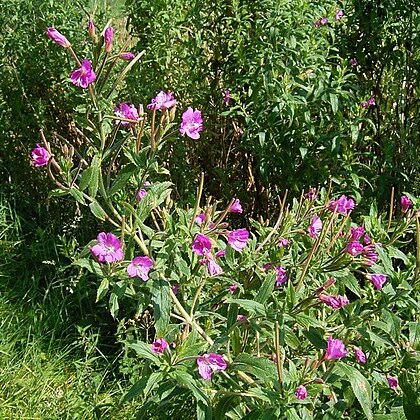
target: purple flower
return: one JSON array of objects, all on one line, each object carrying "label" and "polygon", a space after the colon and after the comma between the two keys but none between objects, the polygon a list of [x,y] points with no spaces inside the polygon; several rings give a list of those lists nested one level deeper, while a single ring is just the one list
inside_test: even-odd
[{"label": "purple flower", "polygon": [[350,61],[351,66],[357,66],[358,64],[358,60],[355,58],[351,58]]},{"label": "purple flower", "polygon": [[318,28],[320,24],[319,20],[314,20],[313,24],[315,28]]},{"label": "purple flower", "polygon": [[353,257],[358,255],[362,253],[364,248],[362,244],[360,242],[356,241],[353,241],[349,243],[346,248],[346,252],[353,256]]},{"label": "purple flower", "polygon": [[249,323],[248,319],[246,315],[237,315],[237,322],[241,324],[249,325]]},{"label": "purple flower", "polygon": [[325,17],[321,17],[320,22],[321,25],[326,25],[328,23],[328,19]]},{"label": "purple flower", "polygon": [[201,111],[197,110],[193,110],[192,106],[187,109],[182,116],[182,122],[179,130],[182,135],[186,135],[193,139],[199,139],[200,137],[199,132],[203,130],[203,122],[201,114]]},{"label": "purple flower", "polygon": [[71,82],[75,85],[83,88],[87,88],[89,84],[93,83],[96,79],[96,73],[93,71],[91,63],[87,58],[82,61],[81,67],[72,72],[70,75]]},{"label": "purple flower", "polygon": [[137,277],[141,278],[143,281],[147,281],[149,279],[148,275],[151,268],[154,264],[154,260],[149,257],[145,256],[134,257],[133,259],[127,268],[127,273],[130,278]]},{"label": "purple flower", "polygon": [[311,187],[310,187],[308,191],[305,195],[305,199],[306,198],[309,200],[315,200],[317,197],[317,190],[315,188]]},{"label": "purple flower", "polygon": [[216,252],[215,256],[218,258],[224,257],[226,253],[226,250],[225,249],[221,249],[223,250],[218,250],[220,251]]},{"label": "purple flower", "polygon": [[331,337],[329,337],[327,341],[327,347],[325,359],[328,360],[336,359],[340,359],[347,356],[347,351],[343,342],[339,339],[335,339]]},{"label": "purple flower", "polygon": [[96,39],[96,28],[93,21],[91,20],[89,20],[88,25],[88,33],[90,37],[94,40]]},{"label": "purple flower", "polygon": [[71,45],[67,38],[54,28],[52,27],[51,27],[46,30],[46,35],[56,43],[61,46],[65,48],[69,48]]},{"label": "purple flower", "polygon": [[307,396],[307,390],[305,386],[303,385],[301,385],[296,389],[295,394],[296,398],[299,400],[305,400]]},{"label": "purple flower", "polygon": [[172,92],[168,92],[160,91],[157,95],[157,96],[151,99],[151,103],[147,105],[147,108],[153,110],[166,110],[176,105],[178,102],[175,100]]},{"label": "purple flower", "polygon": [[375,106],[376,104],[376,99],[373,97],[371,97],[368,101],[368,105],[371,106]]},{"label": "purple flower", "polygon": [[37,144],[35,148],[32,150],[31,154],[32,158],[32,162],[35,167],[41,167],[47,165],[49,160],[50,156],[49,152],[43,147],[38,144]]},{"label": "purple flower", "polygon": [[354,347],[354,352],[356,361],[359,363],[365,364],[366,362],[366,356],[364,352],[360,348],[356,347]]},{"label": "purple flower", "polygon": [[222,371],[227,368],[227,364],[222,355],[214,353],[208,353],[210,354],[205,354],[197,358],[197,362],[199,373],[202,378],[206,380],[211,380],[211,377],[214,372]]},{"label": "purple flower", "polygon": [[399,386],[398,379],[395,377],[389,375],[387,378],[388,384],[391,389],[395,389]]},{"label": "purple flower", "polygon": [[285,247],[289,245],[290,245],[290,240],[287,239],[282,237],[282,238],[279,239],[278,243],[277,243],[280,248]]},{"label": "purple flower", "polygon": [[98,244],[94,245],[91,249],[91,253],[96,257],[99,262],[107,262],[109,263],[119,261],[123,259],[123,252],[120,240],[114,235],[115,234],[110,233],[100,232],[97,237]]},{"label": "purple flower", "polygon": [[402,195],[400,200],[401,208],[402,213],[406,213],[412,205],[412,202],[408,196],[404,195]]},{"label": "purple flower", "polygon": [[228,288],[229,292],[233,294],[238,288],[239,286],[236,284],[231,284]]},{"label": "purple flower", "polygon": [[373,274],[368,273],[366,276],[370,282],[374,285],[377,290],[381,290],[384,284],[387,280],[387,275],[385,274]]},{"label": "purple flower", "polygon": [[320,232],[321,232],[323,224],[321,220],[318,216],[313,216],[311,220],[311,223],[308,228],[309,235],[313,238],[318,238]]},{"label": "purple flower", "polygon": [[345,296],[341,296],[325,295],[321,294],[317,297],[327,305],[335,309],[339,309],[350,303],[347,297]]},{"label": "purple flower", "polygon": [[144,189],[139,189],[136,195],[137,200],[140,201],[147,195],[147,191]]},{"label": "purple flower", "polygon": [[367,108],[369,105],[367,101],[363,101],[362,100],[361,105],[363,108]]},{"label": "purple flower", "polygon": [[127,121],[116,120],[116,123],[121,122],[121,125],[125,126],[134,125],[136,124],[136,122],[139,118],[138,112],[136,108],[133,104],[129,105],[123,102],[118,106],[114,108],[115,116],[123,118],[133,120],[133,122]]},{"label": "purple flower", "polygon": [[368,266],[372,266],[375,262],[376,263],[379,257],[377,252],[376,251],[376,245],[374,244],[369,244],[363,248],[363,250],[362,254],[365,259],[364,264]]},{"label": "purple flower", "polygon": [[176,295],[178,292],[180,288],[180,284],[176,283],[171,286],[172,292]]},{"label": "purple flower", "polygon": [[126,60],[130,60],[134,59],[136,55],[134,53],[130,52],[124,52],[119,54],[119,58]]},{"label": "purple flower", "polygon": [[219,275],[223,273],[223,270],[215,260],[215,257],[210,253],[212,252],[207,252],[204,259],[200,261],[202,264],[206,264],[210,276],[215,276]]},{"label": "purple flower", "polygon": [[196,255],[201,256],[205,256],[211,250],[212,246],[212,244],[210,240],[207,236],[200,233],[199,232],[195,238],[192,245],[192,250]]},{"label": "purple flower", "polygon": [[361,226],[359,226],[355,228],[351,227],[351,241],[355,241],[358,240],[364,235],[365,231],[363,227]]},{"label": "purple flower", "polygon": [[275,266],[277,267],[274,267],[276,271],[276,280],[275,288],[280,288],[282,284],[286,283],[288,279],[288,275],[286,271],[283,267],[279,266]]},{"label": "purple flower", "polygon": [[169,346],[165,339],[161,338],[160,339],[156,339],[152,344],[152,352],[156,354],[162,354],[168,347]]},{"label": "purple flower", "polygon": [[240,213],[240,215],[243,211],[239,198],[238,200],[237,198],[231,206],[229,210],[229,212],[234,213]]},{"label": "purple flower", "polygon": [[344,195],[342,195],[339,199],[335,200],[332,200],[328,205],[329,210],[333,212],[334,211],[341,214],[346,214],[351,210],[355,208],[355,204],[354,200]]},{"label": "purple flower", "polygon": [[113,43],[114,32],[112,27],[107,27],[104,34],[105,52],[107,53],[111,52]]},{"label": "purple flower", "polygon": [[205,217],[206,217],[204,213],[201,213],[197,215],[194,220],[195,223],[200,226],[204,223],[205,219]]},{"label": "purple flower", "polygon": [[338,20],[342,19],[344,15],[344,11],[343,10],[339,10],[337,11],[336,12],[336,16],[335,14],[336,20]]},{"label": "purple flower", "polygon": [[249,231],[245,228],[240,228],[242,229],[237,229],[230,232],[229,231],[228,238],[228,244],[234,249],[239,252],[242,252],[242,250],[247,244],[249,237]]},{"label": "purple flower", "polygon": [[232,99],[230,95],[230,90],[228,89],[227,88],[224,92],[224,101],[225,105],[229,105]]}]

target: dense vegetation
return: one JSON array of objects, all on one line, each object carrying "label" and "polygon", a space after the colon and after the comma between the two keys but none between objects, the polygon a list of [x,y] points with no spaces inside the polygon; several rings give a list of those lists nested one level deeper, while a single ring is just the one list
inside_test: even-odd
[{"label": "dense vegetation", "polygon": [[3,28],[0,88],[0,168],[2,179],[0,194],[0,415],[5,418],[196,418],[209,419],[322,418],[415,419],[420,410],[419,337],[420,237],[417,145],[419,141],[419,7],[414,1],[356,0],[341,3],[282,0],[186,2],[182,0],[91,2],[84,6],[68,1],[33,2],[4,0],[0,5],[0,22]]}]

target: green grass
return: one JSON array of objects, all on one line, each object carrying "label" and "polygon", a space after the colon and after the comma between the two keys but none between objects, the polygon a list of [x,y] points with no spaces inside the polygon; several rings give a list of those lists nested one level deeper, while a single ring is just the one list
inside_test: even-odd
[{"label": "green grass", "polygon": [[117,366],[118,356],[114,348],[105,355],[103,344],[99,343],[98,327],[89,320],[89,306],[82,303],[76,293],[70,293],[64,285],[65,280],[50,275],[53,270],[47,271],[39,263],[35,254],[32,261],[28,261],[28,250],[33,254],[34,248],[29,246],[21,232],[19,220],[10,207],[0,198],[0,419],[7,419],[127,419],[134,410],[128,404],[121,408],[119,401],[129,385],[118,374]]}]

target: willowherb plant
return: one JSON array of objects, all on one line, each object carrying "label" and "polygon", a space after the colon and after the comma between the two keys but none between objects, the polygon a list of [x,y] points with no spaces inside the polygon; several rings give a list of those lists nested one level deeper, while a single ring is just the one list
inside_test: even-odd
[{"label": "willowherb plant", "polygon": [[[288,206],[286,193],[278,203],[279,215],[273,227],[267,222],[249,221],[251,228],[236,227],[236,215],[245,212],[236,197],[222,209],[212,198],[203,199],[204,173],[200,180],[194,207],[183,209],[172,200],[170,174],[165,158],[170,142],[176,148],[176,109],[179,99],[171,92],[161,91],[146,107],[112,102],[125,75],[140,59],[144,52],[134,56],[124,51],[115,52],[114,31],[109,26],[99,38],[91,21],[87,29],[95,44],[93,59],[79,60],[68,39],[51,27],[46,34],[55,42],[68,50],[78,66],[70,75],[71,83],[87,92],[82,124],[76,128],[80,139],[76,145],[57,133],[52,134],[61,146],[56,151],[41,131],[42,143],[32,151],[33,166],[46,168],[49,176],[57,185],[56,195],[70,194],[79,204],[86,205],[105,226],[73,262],[98,277],[97,301],[107,300],[112,317],[120,319],[120,338],[127,348],[127,354],[139,375],[124,400],[139,398],[142,404],[137,415],[142,419],[171,404],[173,412],[182,411],[182,401],[195,401],[198,418],[312,418],[314,412],[336,417],[346,415],[373,418],[373,414],[402,409],[406,414],[418,406],[417,389],[420,327],[414,314],[420,307],[412,295],[419,283],[420,255],[404,254],[400,249],[415,231],[418,245],[420,240],[417,203],[413,197],[401,198],[401,210],[394,219],[392,208],[386,220],[372,205],[369,216],[361,217],[362,225],[351,220],[356,202],[345,195],[332,199],[330,191],[312,189]],[[179,133],[202,142],[203,120],[199,110],[189,107],[182,116]]]}]

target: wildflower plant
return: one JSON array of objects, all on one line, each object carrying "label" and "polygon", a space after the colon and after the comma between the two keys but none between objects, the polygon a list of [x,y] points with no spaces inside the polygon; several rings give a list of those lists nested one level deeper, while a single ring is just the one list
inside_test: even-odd
[{"label": "wildflower plant", "polygon": [[[33,166],[45,171],[57,187],[53,195],[70,197],[89,209],[102,225],[102,231],[74,258],[74,264],[94,276],[97,286],[97,302],[106,304],[119,326],[118,337],[137,373],[123,401],[139,398],[140,405],[137,417],[142,418],[181,397],[194,401],[198,418],[259,418],[263,415],[273,418],[309,418],[314,411],[330,416],[363,415],[369,419],[391,407],[407,412],[420,403],[411,397],[419,391],[414,378],[418,369],[420,329],[416,318],[403,319],[400,314],[418,312],[419,304],[410,296],[419,283],[420,256],[406,255],[399,248],[414,237],[420,244],[419,223],[415,198],[402,211],[381,216],[373,205],[368,216],[352,217],[357,210],[356,200],[345,195],[335,198],[329,190],[321,189],[287,203],[287,193],[279,199],[277,220],[257,221],[248,218],[238,198],[224,204],[204,196],[205,173],[199,180],[194,204],[185,208],[176,203],[167,156],[185,134],[191,141],[206,142],[206,125],[200,112],[169,91],[162,91],[146,106],[121,102],[118,97],[118,89],[128,71],[140,63],[143,52],[123,61],[115,38],[116,32],[109,26],[97,40],[91,57],[81,61],[65,36],[50,28],[47,36],[68,51],[75,64],[70,80],[84,95],[87,104],[79,108],[77,131],[80,138],[77,144],[57,133],[49,135],[41,131],[41,143],[32,152]],[[239,222],[238,213],[247,218],[247,227]]]}]

